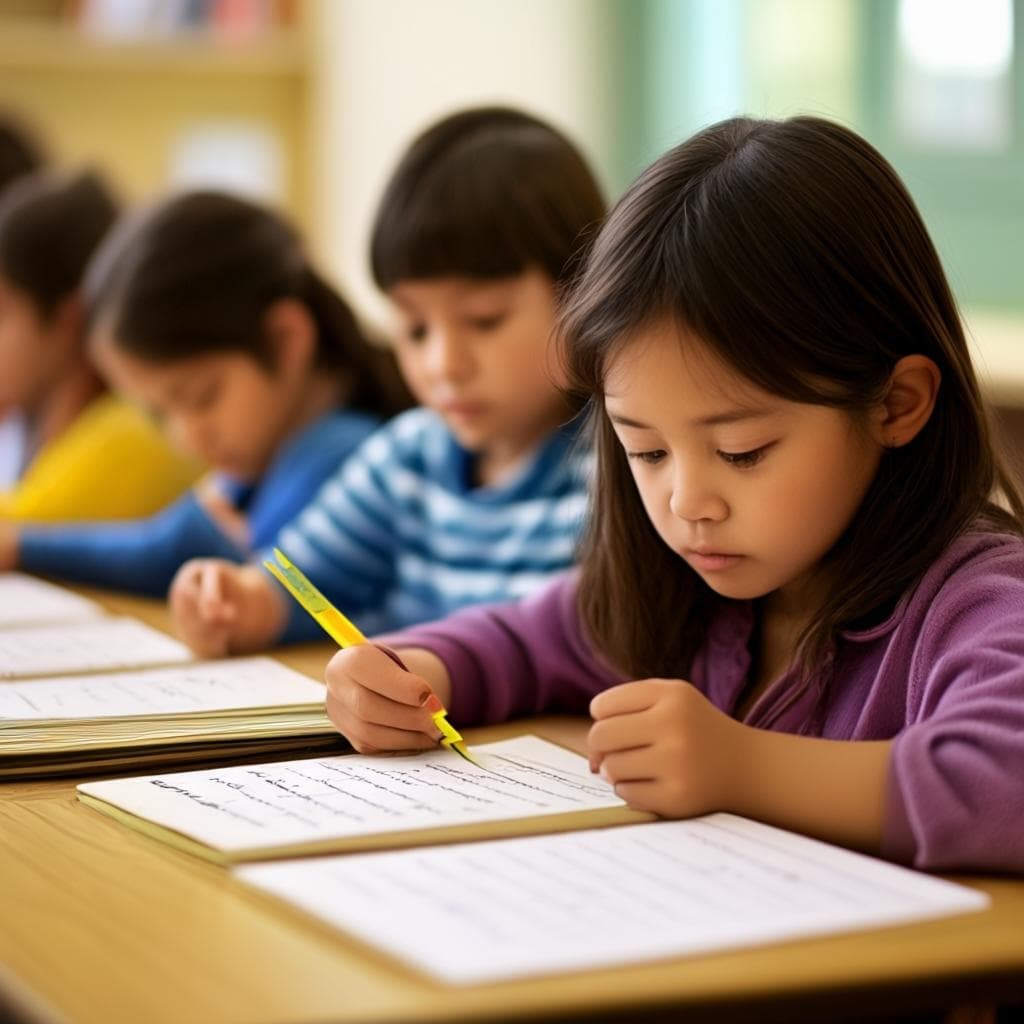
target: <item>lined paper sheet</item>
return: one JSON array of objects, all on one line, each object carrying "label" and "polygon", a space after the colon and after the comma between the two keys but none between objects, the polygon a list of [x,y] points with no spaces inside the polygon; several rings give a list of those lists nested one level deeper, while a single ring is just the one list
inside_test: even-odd
[{"label": "lined paper sheet", "polygon": [[78,791],[227,853],[330,840],[614,807],[625,807],[608,784],[590,772],[586,759],[531,735],[472,747],[483,768],[471,765],[454,752],[439,749],[409,756],[339,756],[86,783]]},{"label": "lined paper sheet", "polygon": [[77,723],[85,719],[213,713],[228,710],[272,708],[323,703],[325,687],[269,658],[246,658],[130,672],[13,681],[0,686],[0,738],[5,723]]},{"label": "lined paper sheet", "polygon": [[891,925],[984,909],[989,901],[984,894],[732,815],[718,814],[698,819],[382,853],[358,854],[236,867],[239,878],[273,894],[451,984],[483,983],[523,976],[583,970]]},{"label": "lined paper sheet", "polygon": [[103,614],[102,609],[95,603],[71,591],[21,573],[0,573],[0,629],[38,624],[78,621],[97,618]]},{"label": "lined paper sheet", "polygon": [[191,660],[191,654],[186,647],[162,633],[136,620],[128,618],[103,618],[93,621],[0,631],[0,679],[52,675],[60,673],[97,671],[177,663]]}]

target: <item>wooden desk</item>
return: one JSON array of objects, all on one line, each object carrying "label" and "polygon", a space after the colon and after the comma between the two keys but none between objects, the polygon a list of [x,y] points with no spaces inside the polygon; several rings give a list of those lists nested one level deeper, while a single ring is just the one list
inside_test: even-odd
[{"label": "wooden desk", "polygon": [[[406,1022],[588,1018],[592,1020],[730,1020],[866,1019],[871,1013],[935,1009],[966,1001],[1024,999],[1024,881],[991,879],[973,882],[993,897],[993,909],[981,914],[889,930],[621,969],[464,989],[445,989],[362,946],[296,915],[237,883],[225,871],[138,835],[75,801],[74,779],[5,784],[0,791],[0,1018],[53,1019],[93,1024],[356,1022]],[[586,725],[577,720],[551,718],[529,722],[528,730],[579,747]],[[332,648],[326,645],[295,649],[282,660],[318,675]],[[112,597],[106,605],[161,625],[164,613],[156,605]],[[470,732],[475,742],[525,730],[511,725]]]}]

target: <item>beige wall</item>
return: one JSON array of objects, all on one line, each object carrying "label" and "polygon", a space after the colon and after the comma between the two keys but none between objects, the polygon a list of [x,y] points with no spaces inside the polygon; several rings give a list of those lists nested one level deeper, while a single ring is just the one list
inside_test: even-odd
[{"label": "beige wall", "polygon": [[493,102],[513,103],[553,120],[580,144],[606,180],[613,147],[612,98],[614,75],[606,72],[614,49],[609,6],[598,0],[310,0],[310,44],[318,50],[310,63],[317,77],[313,90],[313,208],[318,214],[311,233],[319,256],[368,319],[381,322],[385,305],[373,287],[366,266],[367,238],[375,204],[390,169],[414,134],[432,120],[462,106]]}]

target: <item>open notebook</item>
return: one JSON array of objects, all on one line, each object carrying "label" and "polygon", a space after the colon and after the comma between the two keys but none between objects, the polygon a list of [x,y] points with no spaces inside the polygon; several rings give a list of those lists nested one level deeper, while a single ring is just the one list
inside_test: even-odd
[{"label": "open notebook", "polygon": [[629,810],[606,782],[591,773],[585,758],[531,735],[471,747],[479,768],[448,749],[391,757],[350,755],[85,783],[78,786],[79,799],[134,828],[200,856],[223,863],[352,850],[453,842],[470,838],[564,830],[649,820],[652,816]]},{"label": "open notebook", "polygon": [[245,865],[235,869],[240,879],[448,984],[476,984],[534,975],[602,968],[909,923],[985,909],[989,899],[982,893],[740,817],[718,813],[697,819],[427,848]]},{"label": "open notebook", "polygon": [[92,672],[180,663],[193,660],[187,647],[163,633],[137,620],[125,617],[104,617],[77,622],[0,630],[0,679],[27,678],[66,673]]},{"label": "open notebook", "polygon": [[16,572],[0,573],[0,629],[52,623],[70,622],[98,618],[104,613],[96,603],[66,589],[33,577]]},{"label": "open notebook", "polygon": [[0,777],[65,773],[129,765],[155,765],[222,756],[265,756],[300,747],[337,747],[344,742],[325,716],[323,686],[269,658],[247,658],[137,671],[0,682]]}]

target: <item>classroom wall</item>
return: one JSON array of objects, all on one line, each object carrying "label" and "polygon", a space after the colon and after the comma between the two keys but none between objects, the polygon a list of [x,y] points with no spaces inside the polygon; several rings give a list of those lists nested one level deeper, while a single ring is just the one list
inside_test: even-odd
[{"label": "classroom wall", "polygon": [[374,321],[386,315],[366,270],[367,239],[375,205],[385,179],[405,145],[429,122],[464,105],[508,102],[548,118],[579,142],[608,186],[618,186],[616,132],[621,104],[617,82],[621,62],[616,5],[612,0],[393,0],[312,0],[309,19],[311,44],[321,51],[311,62],[319,77],[315,85],[313,194],[319,222],[314,225],[315,244],[330,268],[335,271],[357,305]]}]

